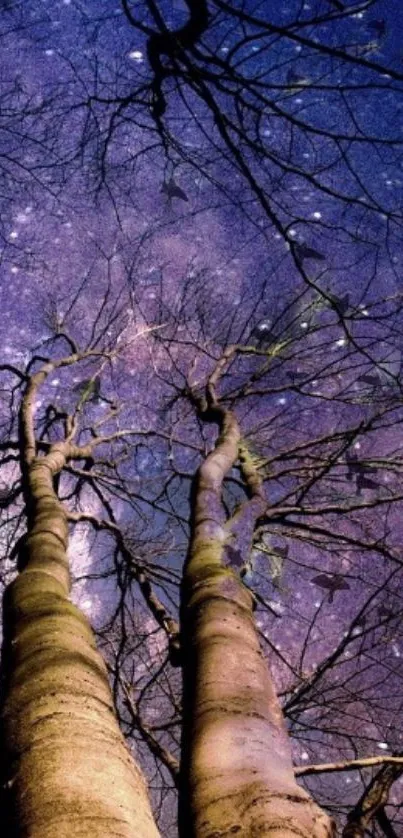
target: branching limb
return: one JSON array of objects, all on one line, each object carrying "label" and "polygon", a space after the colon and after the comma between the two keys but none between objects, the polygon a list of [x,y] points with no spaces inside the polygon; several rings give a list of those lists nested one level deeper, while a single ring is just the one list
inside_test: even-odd
[{"label": "branching limb", "polygon": [[121,530],[115,522],[104,519],[100,519],[93,515],[85,513],[75,513],[69,512],[68,517],[69,521],[90,523],[95,530],[104,530],[112,534],[121,553],[129,567],[133,577],[137,582],[146,604],[157,623],[167,636],[171,663],[178,664],[179,648],[179,625],[171,616],[153,589],[147,573],[144,567],[136,558],[127,543]]},{"label": "branching limb", "polygon": [[342,834],[342,838],[363,838],[367,828],[372,820],[379,810],[383,810],[388,801],[389,794],[392,784],[403,774],[403,760],[400,758],[400,764],[383,766],[371,781],[355,807],[348,815],[347,822]]},{"label": "branching limb", "polygon": [[142,719],[132,693],[131,685],[123,679],[119,678],[124,695],[124,703],[131,716],[132,721],[142,738],[148,746],[150,750],[165,766],[168,770],[176,787],[179,788],[179,761],[158,741],[149,725]]},{"label": "branching limb", "polygon": [[305,776],[317,774],[342,772],[347,771],[360,770],[364,768],[368,768],[380,765],[382,766],[389,765],[395,766],[396,770],[403,771],[403,756],[380,756],[378,757],[370,757],[362,759],[350,760],[338,762],[301,766],[295,767],[294,772],[296,776]]}]

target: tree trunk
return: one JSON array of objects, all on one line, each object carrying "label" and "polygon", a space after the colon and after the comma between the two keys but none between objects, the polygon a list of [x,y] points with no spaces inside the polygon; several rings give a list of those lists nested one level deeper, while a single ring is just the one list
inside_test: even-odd
[{"label": "tree trunk", "polygon": [[180,838],[248,838],[253,836],[279,838],[327,838],[334,835],[334,828],[330,820],[297,783],[294,776],[289,742],[280,708],[266,662],[262,655],[254,622],[252,597],[234,572],[221,563],[225,542],[221,490],[224,477],[237,458],[240,437],[237,423],[232,414],[223,411],[220,440],[199,470],[194,486],[192,539],[184,575],[182,613],[182,630],[184,653],[184,717],[182,783],[180,807]]},{"label": "tree trunk", "polygon": [[3,675],[5,690],[2,704],[3,822],[8,822],[4,833],[9,838],[68,838],[74,836],[97,838],[120,836],[127,838],[156,838],[159,834],[152,817],[144,777],[128,752],[116,719],[105,665],[96,648],[93,632],[86,618],[68,599],[70,587],[67,555],[68,527],[65,513],[53,490],[52,478],[65,463],[67,444],[54,445],[48,456],[34,459],[28,469],[29,522],[28,533],[20,559],[20,574],[7,588],[4,597]]}]

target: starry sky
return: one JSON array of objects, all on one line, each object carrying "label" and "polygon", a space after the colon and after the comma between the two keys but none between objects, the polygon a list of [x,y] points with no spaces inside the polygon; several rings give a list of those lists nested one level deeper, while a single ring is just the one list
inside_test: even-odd
[{"label": "starry sky", "polygon": [[[102,369],[101,398],[86,405],[82,440],[115,400],[122,406],[114,426],[139,432],[130,447],[118,446],[119,468],[114,476],[97,469],[102,491],[142,562],[148,563],[155,590],[177,618],[178,583],[189,536],[189,490],[194,471],[215,440],[215,429],[197,422],[183,388],[201,388],[228,344],[239,344],[253,351],[237,355],[221,377],[220,394],[236,412],[247,440],[260,462],[272,514],[260,529],[243,580],[260,596],[256,622],[285,707],[297,765],[401,751],[401,657],[403,653],[401,581],[401,438],[403,126],[403,10],[399,2],[351,3],[354,14],[329,20],[329,3],[246,3],[246,11],[272,26],[272,30],[230,17],[218,2],[210,4],[215,19],[194,61],[201,73],[213,56],[218,82],[208,86],[226,129],[208,108],[193,79],[166,79],[166,136],[163,142],[150,112],[146,28],[154,23],[145,3],[136,4],[139,27],[130,26],[119,2],[10,2],[1,3],[0,230],[0,338],[3,362],[23,368],[33,353],[47,354],[54,324],[61,320],[77,341],[88,342],[93,328],[125,345],[114,363]],[[77,581],[73,593],[99,629],[107,655],[120,643],[115,616],[120,595],[113,580],[112,538],[80,523],[72,532],[71,550]],[[135,592],[126,597],[130,634],[142,630],[145,640],[132,671],[149,720],[161,725],[174,715],[166,690],[149,685],[149,672],[161,665],[167,645]],[[43,426],[49,401],[61,410],[72,410],[82,382],[101,370],[98,362],[90,361],[50,376],[36,404],[38,428]],[[321,803],[337,814],[357,802],[369,771],[307,781]],[[223,497],[229,515],[243,496],[239,470],[232,469]],[[185,2],[159,2],[167,27],[179,27],[187,17]],[[73,510],[104,515],[99,497],[87,486]],[[3,376],[1,410],[3,437],[9,433],[10,377]],[[4,461],[1,468],[2,485],[19,482],[17,468]],[[78,474],[64,476],[60,489],[68,505]],[[175,734],[162,733],[162,741],[176,752]],[[385,21],[385,34],[376,38],[372,21]],[[182,197],[169,196],[173,183],[183,191]],[[242,78],[244,97],[235,98]],[[152,789],[158,800],[160,777]],[[283,34],[292,21],[292,38]],[[7,526],[16,518],[12,507]]]}]

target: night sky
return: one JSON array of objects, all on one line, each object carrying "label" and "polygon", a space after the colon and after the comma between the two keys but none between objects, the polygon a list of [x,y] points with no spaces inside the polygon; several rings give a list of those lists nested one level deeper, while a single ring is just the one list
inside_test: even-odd
[{"label": "night sky", "polygon": [[[329,19],[330,2],[246,3],[246,11],[274,27],[272,32],[230,19],[218,2],[210,4],[214,22],[194,62],[204,69],[212,55],[223,87],[210,85],[219,112],[228,118],[224,131],[192,84],[165,80],[167,137],[162,142],[150,110],[146,28],[153,24],[145,3],[135,4],[140,30],[131,27],[118,2],[10,2],[1,3],[0,230],[0,342],[3,362],[23,368],[33,354],[62,353],[49,342],[58,322],[82,345],[90,340],[95,318],[100,339],[123,348],[110,365],[94,359],[50,375],[37,402],[38,433],[45,425],[47,404],[71,412],[79,399],[82,382],[100,374],[100,397],[89,401],[83,412],[81,442],[116,403],[120,411],[106,422],[106,428],[138,432],[112,450],[119,463],[113,475],[101,461],[95,468],[106,507],[89,484],[73,497],[80,475],[71,470],[62,477],[60,492],[71,512],[113,517],[166,607],[178,618],[179,579],[189,537],[189,495],[192,476],[215,440],[215,428],[198,422],[185,389],[201,390],[226,345],[239,344],[253,351],[239,354],[223,374],[219,388],[226,405],[235,409],[248,444],[260,460],[271,514],[259,530],[243,579],[258,594],[257,625],[285,708],[296,766],[402,752],[402,438],[403,262],[402,239],[403,171],[403,9],[400,2],[350,3],[356,14]],[[178,675],[166,662],[166,639],[147,611],[136,586],[122,594],[123,564],[115,559],[113,538],[82,523],[72,528],[71,553],[75,575],[74,595],[100,632],[100,644],[110,660],[120,648],[120,665],[136,688],[145,720],[157,726],[160,740],[177,756],[178,732],[166,724],[177,717]],[[313,795],[343,823],[372,775],[369,769],[308,779]],[[9,404],[14,379],[3,371],[1,389],[2,440],[15,435],[15,404]],[[156,770],[143,742],[134,736],[158,806],[168,772]],[[20,496],[4,512],[2,535],[5,547],[20,530]],[[168,28],[181,26],[187,15],[185,2],[157,3]],[[226,484],[224,501],[229,515],[243,496],[239,470],[234,468]],[[0,478],[3,488],[19,486],[18,465],[3,458]],[[398,835],[402,828],[399,781],[391,792],[389,813]],[[163,835],[174,837],[172,793],[162,807]],[[373,21],[385,20],[385,35],[374,38]],[[157,686],[148,677],[160,666],[163,673]],[[299,14],[290,38],[280,33]],[[182,189],[182,196],[169,195],[169,183]],[[232,94],[244,79],[242,102]],[[233,550],[233,567],[244,564]]]}]

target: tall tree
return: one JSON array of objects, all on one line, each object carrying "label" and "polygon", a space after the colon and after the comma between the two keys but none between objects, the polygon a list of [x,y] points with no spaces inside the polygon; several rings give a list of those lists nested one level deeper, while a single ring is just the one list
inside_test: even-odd
[{"label": "tall tree", "polygon": [[59,333],[58,340],[69,344],[70,353],[54,360],[34,356],[24,375],[12,365],[1,365],[1,371],[16,378],[23,386],[18,425],[18,439],[9,443],[12,449],[18,447],[21,466],[21,483],[25,504],[26,530],[15,546],[19,567],[19,574],[5,589],[3,604],[3,690],[1,714],[2,750],[2,820],[8,836],[88,835],[155,836],[159,833],[152,816],[142,772],[127,750],[117,722],[105,664],[96,647],[93,632],[84,614],[70,600],[70,576],[68,556],[68,524],[66,512],[58,497],[56,486],[61,472],[70,462],[91,460],[97,446],[109,444],[122,433],[99,435],[100,425],[90,441],[76,445],[80,429],[80,414],[90,392],[89,381],[83,389],[75,411],[67,414],[49,406],[45,425],[48,432],[56,435],[54,442],[46,442],[36,435],[35,407],[41,387],[54,372],[88,361],[111,362],[115,352],[97,346],[81,351],[67,335]]},{"label": "tall tree", "polygon": [[[277,696],[261,651],[253,619],[253,597],[244,587],[236,572],[223,564],[224,551],[239,556],[240,563],[247,562],[252,546],[254,526],[258,516],[264,514],[267,506],[260,476],[242,439],[238,423],[233,413],[220,407],[216,393],[217,374],[210,378],[206,402],[200,406],[202,418],[219,424],[220,435],[215,447],[200,467],[195,480],[192,509],[193,523],[188,559],[184,567],[182,609],[184,701],[183,754],[180,821],[181,834],[208,838],[216,834],[272,835],[279,833],[290,838],[296,834],[324,838],[335,834],[330,820],[298,785],[294,776],[290,749]],[[231,520],[225,521],[222,502],[223,483],[226,475],[239,459],[250,499],[237,508]]]}]

